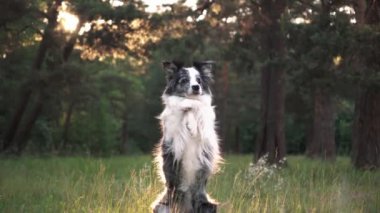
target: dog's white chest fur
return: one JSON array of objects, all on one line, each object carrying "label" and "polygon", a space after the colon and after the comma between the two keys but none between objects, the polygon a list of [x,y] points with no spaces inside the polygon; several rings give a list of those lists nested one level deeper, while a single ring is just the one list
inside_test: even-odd
[{"label": "dog's white chest fur", "polygon": [[202,95],[196,99],[192,99],[175,96],[165,96],[164,94],[163,99],[165,105],[165,109],[159,117],[161,120],[163,131],[164,141],[170,141],[170,148],[174,156],[175,161],[182,163],[182,173],[183,181],[180,188],[186,189],[193,183],[197,172],[204,164],[210,169],[211,173],[215,168],[218,155],[219,157],[218,140],[215,130],[215,115],[213,106],[211,104],[211,95]]}]

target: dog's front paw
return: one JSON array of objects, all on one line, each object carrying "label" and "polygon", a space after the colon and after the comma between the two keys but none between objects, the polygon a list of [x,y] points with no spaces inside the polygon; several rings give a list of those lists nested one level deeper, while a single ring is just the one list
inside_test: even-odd
[{"label": "dog's front paw", "polygon": [[197,135],[197,128],[188,123],[186,125],[187,130],[189,131],[190,135],[194,137],[195,136]]},{"label": "dog's front paw", "polygon": [[202,103],[200,101],[191,99],[184,99],[179,105],[181,109],[185,112],[189,111],[193,109],[199,108],[199,107]]},{"label": "dog's front paw", "polygon": [[197,122],[195,118],[193,113],[189,112],[188,111],[186,115],[185,116],[185,120],[184,118],[186,128],[189,132],[191,136],[195,137],[198,133]]}]

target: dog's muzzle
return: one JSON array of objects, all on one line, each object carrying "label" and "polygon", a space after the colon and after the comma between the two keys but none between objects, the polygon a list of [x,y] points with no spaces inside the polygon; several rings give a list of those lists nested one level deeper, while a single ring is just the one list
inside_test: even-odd
[{"label": "dog's muzzle", "polygon": [[195,94],[200,94],[200,86],[198,85],[194,85],[192,86],[191,87],[194,95]]}]

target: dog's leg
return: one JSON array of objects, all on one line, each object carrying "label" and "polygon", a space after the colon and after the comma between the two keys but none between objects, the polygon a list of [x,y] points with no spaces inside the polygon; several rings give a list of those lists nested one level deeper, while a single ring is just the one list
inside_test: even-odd
[{"label": "dog's leg", "polygon": [[[167,192],[164,198],[160,204],[167,205],[170,212],[177,213],[175,212],[184,213],[193,213],[192,200],[191,192],[187,190],[183,192],[180,188],[181,180],[181,173],[182,167],[181,161],[177,162],[174,159],[174,155],[169,148],[168,143],[164,142],[162,146],[163,156],[162,154],[163,160],[163,169],[166,181]],[[166,208],[161,208],[164,209]]]},{"label": "dog's leg", "polygon": [[192,190],[193,195],[193,199],[192,201],[195,213],[216,213],[217,207],[217,205],[208,200],[206,189],[207,180],[210,174],[210,170],[206,167],[204,167],[204,168],[198,171],[197,174],[197,183],[193,185]]},{"label": "dog's leg", "polygon": [[194,212],[192,204],[192,195],[190,191],[174,190],[174,191],[172,199],[172,203],[170,203],[170,210],[174,212],[175,213],[194,213]]},{"label": "dog's leg", "polygon": [[195,211],[195,213],[216,213],[217,211],[217,204],[216,204],[212,202],[208,199],[207,194],[204,189],[204,191],[203,192],[196,194],[193,200],[193,204]]},{"label": "dog's leg", "polygon": [[180,185],[180,183],[181,161],[175,161],[174,155],[170,147],[171,142],[169,141],[164,141],[162,144],[162,150],[163,168],[163,172],[165,177],[167,189],[172,190],[176,188]]},{"label": "dog's leg", "polygon": [[169,193],[167,189],[165,189],[165,191],[160,194],[160,195],[153,204],[152,206],[153,208],[153,213],[170,213],[170,209],[169,205],[168,200]]},{"label": "dog's leg", "polygon": [[217,211],[217,205],[208,201],[209,202],[203,203],[201,204],[200,208],[195,211],[198,213],[216,213]]},{"label": "dog's leg", "polygon": [[175,206],[176,200],[176,189],[180,184],[180,180],[181,162],[175,161],[174,155],[171,149],[170,149],[172,141],[166,141],[164,140],[161,145],[162,168],[164,175],[165,179],[166,191],[158,203],[154,208],[153,213],[169,213],[171,208],[172,210]]}]

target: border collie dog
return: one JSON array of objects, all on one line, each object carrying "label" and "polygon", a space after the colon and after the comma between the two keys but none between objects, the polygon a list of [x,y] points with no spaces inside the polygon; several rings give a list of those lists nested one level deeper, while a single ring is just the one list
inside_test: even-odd
[{"label": "border collie dog", "polygon": [[176,212],[185,213],[211,213],[216,212],[217,206],[208,196],[206,192],[206,184],[209,177],[218,170],[218,165],[221,160],[218,143],[218,138],[215,129],[215,113],[212,105],[212,95],[209,87],[212,80],[212,71],[211,73],[212,62],[194,62],[192,67],[184,67],[183,63],[175,62],[163,62],[163,66],[166,72],[167,85],[162,97],[164,109],[158,118],[161,122],[163,136],[159,144],[155,153],[155,157],[158,169],[166,188],[162,194],[152,206],[154,213],[172,213]]}]

